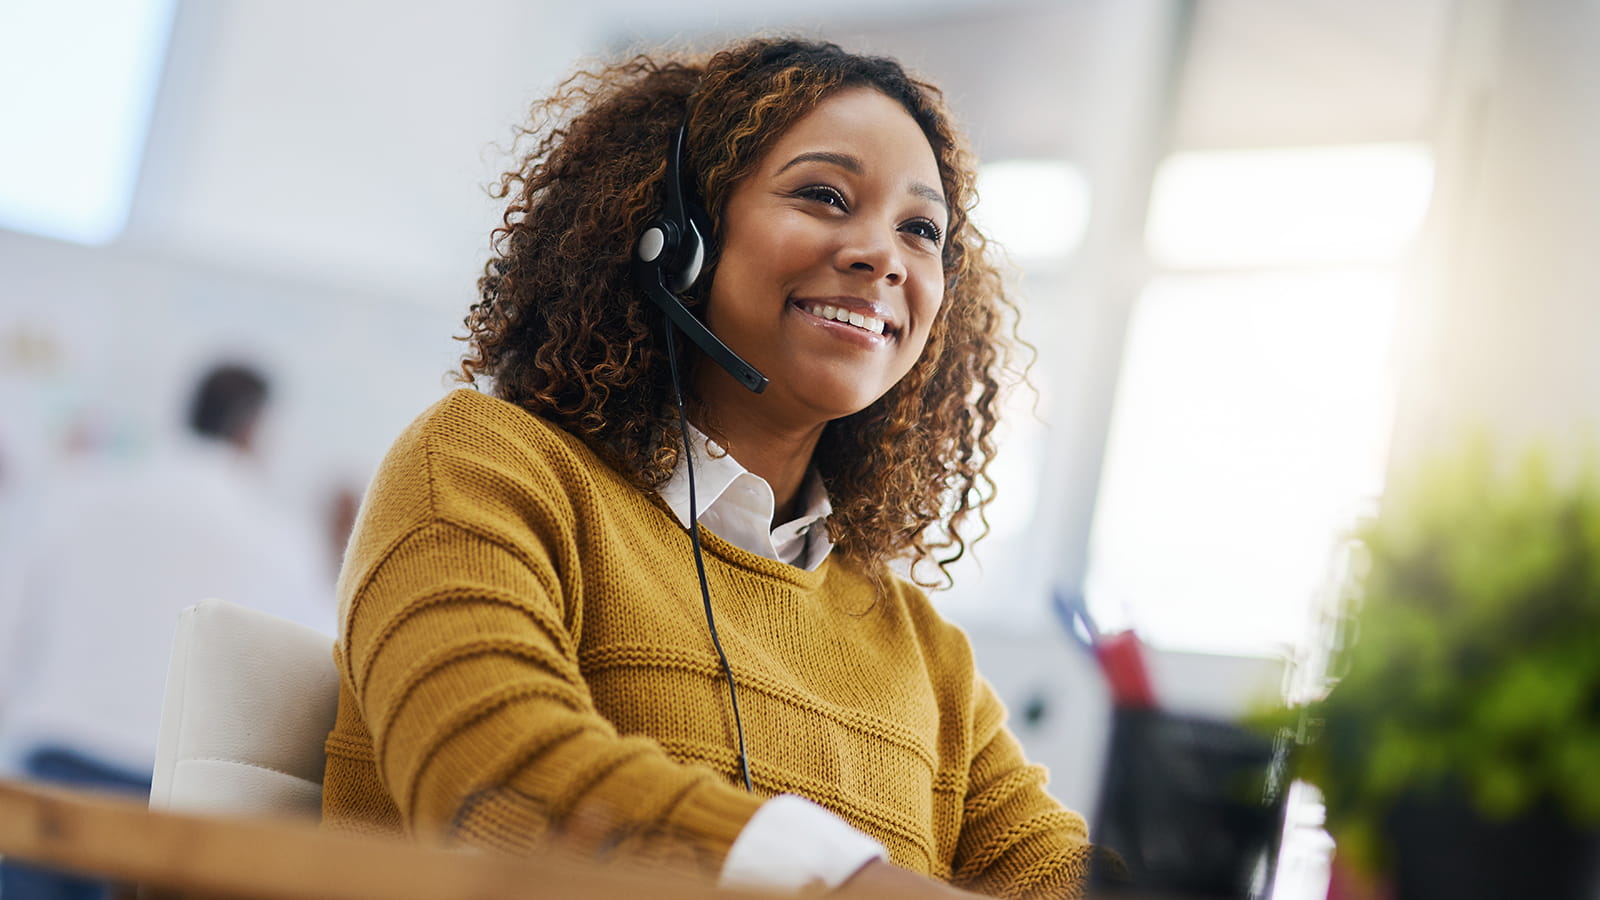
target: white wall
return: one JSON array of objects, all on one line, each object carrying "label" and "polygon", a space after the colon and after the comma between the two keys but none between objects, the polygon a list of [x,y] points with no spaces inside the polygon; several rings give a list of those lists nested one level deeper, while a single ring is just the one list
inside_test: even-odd
[{"label": "white wall", "polygon": [[100,454],[138,457],[159,448],[179,431],[189,391],[202,366],[228,356],[255,362],[273,375],[274,403],[262,437],[270,473],[288,500],[309,515],[318,515],[333,486],[361,488],[393,435],[445,388],[444,377],[460,348],[449,338],[460,321],[455,310],[200,264],[182,264],[118,249],[93,249],[0,232],[0,336],[0,391],[9,420],[4,432],[8,480],[48,479],[51,463],[62,456],[75,431],[89,430]]},{"label": "white wall", "polygon": [[1463,6],[1441,104],[1437,197],[1428,227],[1427,252],[1418,268],[1413,307],[1402,323],[1400,361],[1405,379],[1396,418],[1394,469],[1397,476],[1475,433],[1489,436],[1510,451],[1534,442],[1593,453],[1600,416],[1600,255],[1594,250],[1600,231],[1600,130],[1600,4],[1581,0],[1529,3],[1476,0]]},{"label": "white wall", "polygon": [[485,1],[455,4],[327,3],[304,0],[263,4],[232,1],[182,4],[133,221],[126,242],[132,249],[459,309],[467,302],[497,209],[481,188],[499,171],[494,143],[507,144],[530,99],[548,89],[579,55],[597,51],[600,25],[592,16],[552,15],[544,5]]}]

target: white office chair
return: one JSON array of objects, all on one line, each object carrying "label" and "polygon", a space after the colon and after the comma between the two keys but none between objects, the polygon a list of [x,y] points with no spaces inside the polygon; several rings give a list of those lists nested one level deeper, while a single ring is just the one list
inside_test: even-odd
[{"label": "white office chair", "polygon": [[288,620],[219,600],[205,600],[181,613],[166,684],[150,801],[152,808],[235,815],[320,815],[325,739],[335,719],[339,679],[332,658],[332,638]]}]

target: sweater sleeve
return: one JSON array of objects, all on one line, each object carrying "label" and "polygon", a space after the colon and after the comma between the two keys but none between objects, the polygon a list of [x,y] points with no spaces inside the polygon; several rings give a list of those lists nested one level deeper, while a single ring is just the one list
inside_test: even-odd
[{"label": "sweater sleeve", "polygon": [[1043,767],[1026,763],[1020,744],[1004,725],[1004,708],[988,683],[979,678],[975,687],[973,727],[975,748],[953,867],[953,883],[966,889],[997,897],[1080,898],[1086,888],[1091,849],[1083,817],[1065,808],[1044,790],[1047,775]]},{"label": "sweater sleeve", "polygon": [[[525,540],[507,540],[492,527],[422,516],[403,529],[368,523],[371,542],[351,549],[363,560],[359,582],[345,590],[344,676],[370,732],[377,771],[409,832],[433,840],[519,852],[555,845],[596,857],[631,858],[682,866],[713,876],[760,799],[728,784],[709,770],[677,762],[649,739],[623,736],[597,711],[579,667],[572,611],[564,600],[560,568],[566,548],[556,525]],[[364,516],[385,517],[385,502],[377,484]],[[397,494],[417,490],[413,479],[397,487]]]}]

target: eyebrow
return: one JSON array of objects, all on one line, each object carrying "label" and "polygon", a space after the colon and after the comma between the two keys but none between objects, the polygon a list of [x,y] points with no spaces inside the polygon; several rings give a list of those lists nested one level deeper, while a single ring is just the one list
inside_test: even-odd
[{"label": "eyebrow", "polygon": [[[859,158],[851,154],[829,151],[808,151],[799,154],[787,162],[778,170],[779,174],[795,166],[808,162],[819,162],[832,165],[859,176],[864,173],[864,166]],[[948,204],[941,191],[922,182],[913,182],[908,189],[912,194],[938,204],[948,212]]]}]

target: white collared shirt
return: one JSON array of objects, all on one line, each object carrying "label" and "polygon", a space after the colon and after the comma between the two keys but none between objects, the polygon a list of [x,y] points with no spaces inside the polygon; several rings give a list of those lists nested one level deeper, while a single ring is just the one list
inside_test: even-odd
[{"label": "white collared shirt", "polygon": [[[719,881],[728,887],[799,891],[819,883],[836,889],[870,861],[888,857],[884,846],[820,805],[797,795],[785,794],[768,799],[745,825],[725,858]],[[735,458],[691,425],[688,440],[692,449],[699,524],[743,550],[814,571],[834,548],[824,523],[832,508],[820,477],[812,468],[801,488],[805,510],[797,518],[772,528],[776,498],[766,480],[744,468]],[[677,469],[659,492],[683,526],[689,527],[689,476],[682,456]]]},{"label": "white collared shirt", "polygon": [[[819,475],[813,468],[800,488],[805,510],[795,519],[772,528],[776,499],[768,482],[751,472],[708,437],[690,425],[689,442],[693,454],[699,524],[738,547],[761,556],[814,571],[833,550],[824,521],[833,509]],[[677,469],[659,491],[684,528],[689,526],[689,479],[682,456]]]}]

